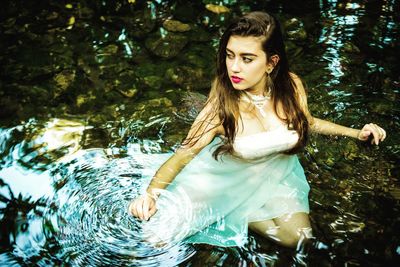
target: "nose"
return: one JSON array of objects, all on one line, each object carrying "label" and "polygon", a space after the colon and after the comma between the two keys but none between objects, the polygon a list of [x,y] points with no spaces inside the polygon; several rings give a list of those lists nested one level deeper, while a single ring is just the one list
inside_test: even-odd
[{"label": "nose", "polygon": [[240,70],[240,63],[238,58],[235,58],[231,63],[231,67],[230,67],[232,72],[236,73],[240,72],[241,68]]}]

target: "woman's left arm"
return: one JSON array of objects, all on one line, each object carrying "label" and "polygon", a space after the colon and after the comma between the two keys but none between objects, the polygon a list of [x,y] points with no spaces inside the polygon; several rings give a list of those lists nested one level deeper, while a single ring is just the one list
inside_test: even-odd
[{"label": "woman's left arm", "polygon": [[307,100],[307,96],[305,90],[301,81],[299,77],[292,73],[292,78],[295,83],[300,106],[305,114],[308,120],[311,131],[317,133],[327,135],[346,136],[355,138],[362,141],[367,141],[371,136],[371,143],[377,145],[386,138],[386,131],[379,126],[373,123],[365,124],[362,129],[355,129],[347,127],[324,120],[313,117],[310,113],[308,109]]},{"label": "woman's left arm", "polygon": [[312,117],[312,119],[308,121],[310,122],[310,128],[312,132],[328,135],[347,136],[355,138],[362,141],[367,141],[371,136],[371,144],[375,144],[378,145],[380,141],[383,141],[386,137],[386,133],[384,129],[377,125],[373,123],[365,124],[361,130],[347,127],[324,120]]}]

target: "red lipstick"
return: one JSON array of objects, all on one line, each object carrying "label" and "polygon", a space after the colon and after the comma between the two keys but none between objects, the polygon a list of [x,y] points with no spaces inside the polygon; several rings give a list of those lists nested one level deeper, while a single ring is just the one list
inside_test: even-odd
[{"label": "red lipstick", "polygon": [[232,82],[236,83],[240,83],[243,79],[239,77],[235,76],[231,76],[231,78]]}]

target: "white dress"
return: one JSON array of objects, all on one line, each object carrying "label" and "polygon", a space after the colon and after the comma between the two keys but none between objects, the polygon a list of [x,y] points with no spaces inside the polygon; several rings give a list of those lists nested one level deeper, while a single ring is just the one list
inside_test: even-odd
[{"label": "white dress", "polygon": [[[235,138],[234,149],[242,159],[224,155],[218,162],[212,157],[212,153],[222,139],[218,136],[196,156],[179,174],[161,195],[157,202],[157,213],[146,222],[142,224],[145,239],[152,242],[176,242],[184,240],[191,243],[204,243],[221,246],[241,246],[246,242],[248,223],[276,218],[288,213],[303,212],[309,213],[308,197],[309,187],[303,170],[296,155],[287,155],[282,153],[295,145],[298,139],[297,133],[283,126],[271,131]],[[164,159],[171,155],[165,155]]]}]

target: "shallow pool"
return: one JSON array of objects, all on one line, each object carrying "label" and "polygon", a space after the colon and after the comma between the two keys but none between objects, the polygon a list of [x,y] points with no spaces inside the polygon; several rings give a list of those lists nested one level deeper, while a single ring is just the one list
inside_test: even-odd
[{"label": "shallow pool", "polygon": [[[219,1],[170,1],[100,1],[96,3],[45,1],[33,4],[20,1],[4,4],[0,12],[2,36],[0,62],[0,211],[0,265],[13,266],[229,266],[288,266],[293,264],[315,266],[394,266],[400,259],[400,210],[399,164],[400,160],[400,86],[398,1],[277,1],[221,1],[225,8],[212,6]],[[155,162],[146,162],[147,155],[171,152],[184,136],[207,92],[214,68],[214,57],[221,30],[232,17],[251,10],[267,10],[277,14],[285,28],[288,54],[293,71],[302,77],[308,88],[310,110],[317,117],[354,127],[362,127],[364,123],[375,122],[387,130],[389,138],[377,147],[346,138],[312,136],[304,152],[299,154],[310,184],[311,221],[317,240],[307,253],[297,254],[293,250],[280,247],[251,232],[247,246],[239,248],[225,248],[181,243],[155,249],[140,242],[139,223],[126,213],[128,202],[142,191],[152,173],[146,166]]]}]

